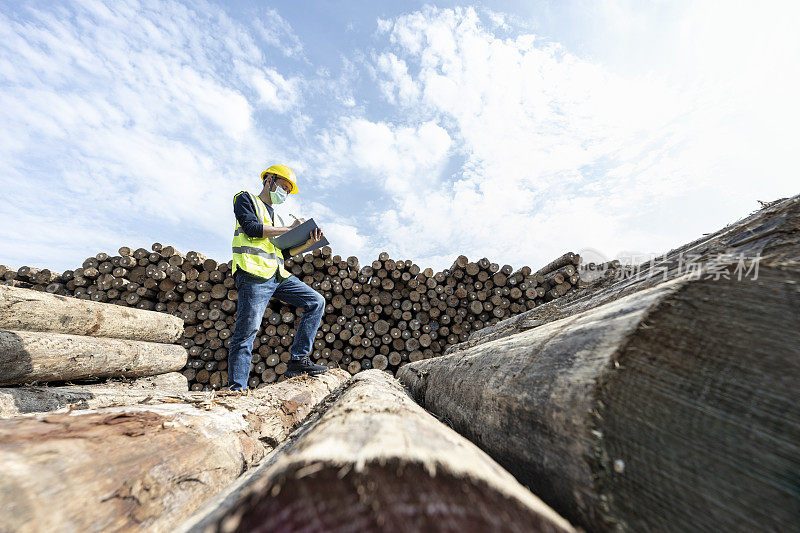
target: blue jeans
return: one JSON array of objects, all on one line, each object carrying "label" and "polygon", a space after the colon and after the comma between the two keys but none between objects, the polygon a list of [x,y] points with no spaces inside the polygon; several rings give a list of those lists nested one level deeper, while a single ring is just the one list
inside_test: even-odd
[{"label": "blue jeans", "polygon": [[239,269],[235,274],[238,295],[237,316],[235,328],[229,347],[228,368],[228,380],[230,390],[247,390],[251,365],[253,344],[270,299],[273,295],[283,302],[304,309],[298,325],[290,352],[292,359],[298,359],[310,353],[323,315],[326,303],[324,297],[293,275],[281,281],[277,274],[267,280],[255,277]]}]

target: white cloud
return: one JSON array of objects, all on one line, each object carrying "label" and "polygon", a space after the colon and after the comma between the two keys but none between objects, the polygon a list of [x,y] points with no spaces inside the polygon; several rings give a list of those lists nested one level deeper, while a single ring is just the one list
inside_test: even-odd
[{"label": "white cloud", "polygon": [[[685,55],[699,47],[698,68],[618,74],[598,63],[578,57],[556,43],[540,42],[532,33],[500,38],[491,28],[505,29],[503,19],[490,13],[486,24],[474,9],[426,9],[379,23],[379,37],[388,38],[389,46],[374,53],[377,81],[387,101],[405,107],[409,123],[390,126],[396,132],[423,123],[443,124],[452,140],[452,150],[464,159],[453,181],[400,191],[391,185],[403,179],[400,171],[388,168],[383,180],[394,206],[377,215],[393,237],[388,240],[404,254],[434,259],[441,250],[502,258],[507,261],[541,263],[569,248],[607,246],[609,255],[624,247],[662,251],[698,234],[697,225],[713,221],[721,225],[749,211],[756,199],[788,193],[794,181],[790,146],[797,146],[798,109],[789,93],[798,91],[798,67],[786,50],[796,50],[798,41],[786,23],[758,13],[760,33],[745,40],[742,24],[718,32],[731,18],[730,14],[715,22],[716,9],[705,7],[686,10],[680,32],[669,36],[677,44],[692,43]],[[390,162],[401,151],[381,139],[393,139],[392,131],[370,132],[367,154],[354,153],[359,162],[374,167],[373,159]],[[723,203],[723,209],[697,213],[697,197],[710,205]],[[744,24],[755,6],[738,11],[733,20]],[[755,67],[753,73],[736,69],[739,60]],[[694,217],[696,224],[679,223],[672,217]],[[727,197],[720,197],[714,188],[724,186]],[[632,26],[657,24],[648,18]],[[753,180],[753,175],[769,175],[766,181]],[[768,21],[781,29],[776,36]]]},{"label": "white cloud", "polygon": [[295,78],[286,79],[273,69],[266,69],[264,72],[253,69],[252,82],[260,98],[260,102],[275,111],[282,112],[287,112],[297,105],[300,95],[300,84],[299,79]]},{"label": "white cloud", "polygon": [[[380,81],[379,83],[384,95],[390,103],[395,103],[399,100],[402,105],[409,105],[415,102],[419,96],[419,89],[408,74],[407,64],[394,54],[390,52],[381,54],[376,59],[376,66],[382,73],[387,74],[390,81]],[[397,92],[397,98],[394,97]]]},{"label": "white cloud", "polygon": [[333,221],[329,221],[323,225],[325,234],[329,241],[335,244],[335,253],[339,254],[345,257],[353,255],[357,257],[365,258],[365,255],[369,250],[367,246],[367,238],[359,233],[358,227],[352,225],[344,224]]},{"label": "white cloud", "polygon": [[333,132],[325,132],[321,138],[322,150],[318,152],[316,164],[322,171],[322,175],[335,180],[344,173],[349,176],[363,176],[363,180],[382,184],[390,194],[403,195],[422,190],[437,182],[446,162],[451,143],[451,139],[446,130],[433,122],[426,122],[410,128],[383,122],[372,122],[363,118],[344,118]]},{"label": "white cloud", "polygon": [[266,9],[262,16],[255,19],[254,26],[264,41],[269,44],[280,49],[284,55],[291,57],[299,57],[303,55],[303,47],[300,40],[293,30],[290,24],[274,9]]},{"label": "white cloud", "polygon": [[[247,176],[257,177],[263,157],[286,157],[283,139],[257,127],[254,114],[263,109],[284,113],[301,102],[302,80],[284,75],[269,65],[248,29],[211,5],[200,3],[187,6],[175,1],[160,2],[156,9],[135,0],[110,4],[95,2],[49,10],[20,6],[20,18],[0,14],[0,68],[5,80],[0,89],[0,141],[0,183],[4,190],[24,190],[25,194],[5,195],[0,200],[0,227],[4,227],[0,258],[15,266],[35,261],[24,244],[34,234],[38,242],[47,242],[51,256],[39,266],[72,269],[101,246],[119,247],[121,237],[141,242],[172,237],[189,247],[210,246],[222,259],[228,255],[228,238],[232,225],[231,198]],[[299,53],[302,49],[288,25],[268,12],[269,20],[283,27],[282,41],[291,43],[287,53]],[[305,121],[301,112],[294,114],[297,125]],[[26,235],[20,235],[14,228],[24,226]],[[36,207],[20,209],[33,202]]]}]

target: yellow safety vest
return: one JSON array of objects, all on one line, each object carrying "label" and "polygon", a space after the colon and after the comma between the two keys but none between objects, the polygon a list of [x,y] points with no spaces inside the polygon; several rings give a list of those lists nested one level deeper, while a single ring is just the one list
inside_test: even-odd
[{"label": "yellow safety vest", "polygon": [[[232,244],[233,259],[232,274],[239,268],[251,274],[262,278],[269,279],[278,271],[281,278],[287,278],[291,275],[284,267],[284,261],[281,251],[275,247],[269,238],[256,237],[252,238],[247,235],[237,220],[236,222]],[[266,206],[260,198],[246,191],[242,191],[234,196],[234,203],[239,195],[248,194],[255,209],[259,220],[266,226],[273,226],[274,222],[270,218]]]}]

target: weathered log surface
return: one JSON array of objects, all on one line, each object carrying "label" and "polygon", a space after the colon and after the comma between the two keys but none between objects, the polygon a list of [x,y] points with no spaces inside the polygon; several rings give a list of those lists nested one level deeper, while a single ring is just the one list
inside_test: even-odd
[{"label": "weathered log surface", "polygon": [[718,231],[670,251],[658,260],[644,265],[631,275],[615,274],[569,294],[523,313],[472,333],[467,341],[449,346],[445,353],[450,354],[537,327],[543,324],[590,309],[632,293],[654,286],[668,279],[674,279],[686,271],[688,262],[707,265],[710,261],[721,261],[735,264],[740,253],[749,259],[760,255],[759,266],[800,269],[800,195],[770,205]]},{"label": "weathered log surface", "polygon": [[154,397],[161,398],[166,397],[179,399],[183,397],[192,398],[179,394],[188,391],[188,379],[177,371],[164,374],[140,378],[129,381],[109,381],[102,383],[87,385],[70,385],[58,387],[46,386],[31,386],[0,388],[0,418],[8,418],[22,414],[52,412],[60,410],[90,409],[118,405],[129,405],[141,403],[149,403]]},{"label": "weathered log surface", "polygon": [[177,371],[183,368],[187,359],[187,352],[183,346],[140,341],[82,336],[42,332],[0,330],[0,385],[9,385],[25,383],[60,381],[98,377],[140,377]]},{"label": "weathered log surface", "polygon": [[231,393],[183,393],[189,398],[180,404],[174,398],[163,404],[79,410],[67,414],[33,415],[0,421],[0,517],[5,531],[113,531],[128,530],[169,531],[205,501],[262,458],[308,415],[313,407],[350,377],[342,370],[332,370],[318,377],[299,377],[243,395]]},{"label": "weathered log surface", "polygon": [[678,278],[575,315],[446,356],[405,365],[397,375],[424,407],[442,418],[489,453],[563,516],[593,532],[618,527],[630,531],[665,530],[788,530],[800,523],[796,479],[800,457],[800,352],[800,275],[790,268],[762,267],[757,280],[723,280]]},{"label": "weathered log surface", "polygon": [[175,343],[184,333],[184,324],[181,318],[167,314],[66,297],[28,289],[0,285],[0,328],[10,330],[43,331],[76,335],[86,335],[164,343]]},{"label": "weathered log surface", "polygon": [[571,526],[520,484],[485,453],[420,408],[388,373],[377,370],[367,370],[356,375],[338,397],[328,399],[329,407],[295,434],[235,492],[226,494],[208,514],[183,525],[182,530],[279,531],[571,531]]}]

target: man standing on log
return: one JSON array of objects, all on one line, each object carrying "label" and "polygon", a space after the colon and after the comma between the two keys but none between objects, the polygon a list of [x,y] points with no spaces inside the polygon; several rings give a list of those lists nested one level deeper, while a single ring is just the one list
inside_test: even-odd
[{"label": "man standing on log", "polygon": [[308,357],[325,308],[325,299],[310,287],[284,269],[284,259],[301,253],[322,238],[322,231],[316,230],[305,243],[289,250],[278,250],[269,239],[282,235],[303,222],[303,219],[296,220],[289,226],[285,226],[281,217],[275,214],[273,206],[284,202],[288,194],[297,194],[298,188],[294,172],[286,165],[273,165],[261,173],[262,189],[258,196],[243,190],[234,196],[234,210],[236,222],[232,245],[233,259],[232,273],[238,290],[238,300],[236,326],[229,345],[228,371],[230,390],[247,390],[252,355],[252,346],[270,299],[273,295],[285,303],[304,308],[291,349],[291,359],[287,364],[286,377],[293,377],[304,373],[315,375],[329,370],[325,366],[313,364]]}]

